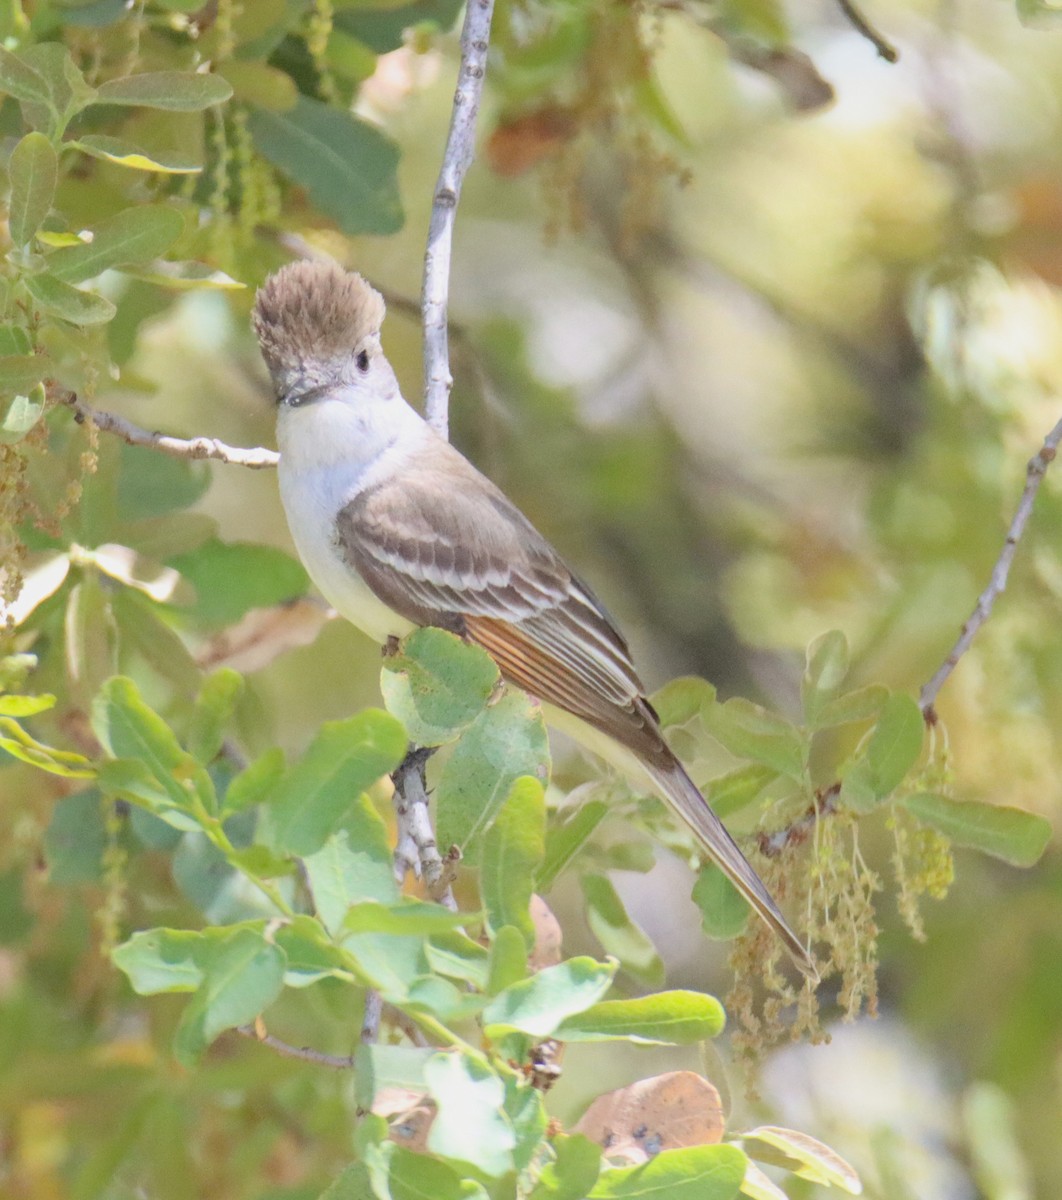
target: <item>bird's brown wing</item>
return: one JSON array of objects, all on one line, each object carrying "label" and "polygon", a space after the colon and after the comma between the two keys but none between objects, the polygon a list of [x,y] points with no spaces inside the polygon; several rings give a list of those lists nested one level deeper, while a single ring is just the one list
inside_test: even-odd
[{"label": "bird's brown wing", "polygon": [[556,552],[505,496],[451,448],[440,443],[400,479],[363,490],[338,513],[336,541],[344,557],[379,598],[408,620],[450,628],[482,646],[495,659],[504,677],[540,699],[574,714],[644,756],[655,759],[666,749],[625,641],[592,591],[570,572]]}]

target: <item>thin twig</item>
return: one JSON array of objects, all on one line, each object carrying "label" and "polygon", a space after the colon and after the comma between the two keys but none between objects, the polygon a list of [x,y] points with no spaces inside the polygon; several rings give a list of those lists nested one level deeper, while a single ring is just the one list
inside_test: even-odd
[{"label": "thin twig", "polygon": [[296,1047],[268,1033],[262,1025],[248,1024],[235,1027],[236,1031],[246,1037],[259,1042],[286,1057],[343,1070],[352,1069],[356,1063],[353,1055],[345,1056],[332,1055],[309,1047]]},{"label": "thin twig", "polygon": [[897,62],[899,58],[899,52],[896,47],[874,28],[851,0],[836,0],[842,12],[855,29],[865,38],[872,43],[880,57],[891,63]]},{"label": "thin twig", "polygon": [[264,448],[246,448],[232,447],[214,438],[202,437],[183,439],[145,430],[116,414],[94,408],[71,392],[61,398],[73,411],[79,424],[90,421],[100,430],[117,436],[128,444],[153,449],[177,458],[200,460],[210,459],[253,469],[276,468],[280,456],[275,452]]},{"label": "thin twig", "polygon": [[383,1010],[383,1001],[378,991],[373,988],[368,988],[365,993],[363,1022],[360,1037],[361,1044],[372,1044],[376,1042]]},{"label": "thin twig", "polygon": [[474,158],[476,120],[483,89],[494,0],[468,0],[461,38],[461,59],[447,143],[434,194],[426,251],[422,293],[425,375],[425,411],[428,422],[444,437],[448,437],[448,406],[452,380],[449,364],[448,341],[448,297],[453,228],[464,177]]},{"label": "thin twig", "polygon": [[412,747],[392,775],[395,789],[394,799],[399,835],[395,853],[395,874],[401,883],[409,870],[422,875],[429,895],[452,911],[458,910],[452,891],[450,875],[446,863],[439,852],[431,820],[425,774],[426,764],[434,749]]},{"label": "thin twig", "polygon": [[1058,446],[1062,438],[1062,420],[1060,420],[1046,437],[1040,451],[1028,462],[1025,486],[988,584],[979,597],[971,615],[963,625],[959,638],[937,671],[921,690],[919,704],[928,722],[935,716],[933,707],[939,691],[971,644],[978,631],[991,614],[996,599],[1005,590],[1012,562],[1019,542],[1024,533],[1038,491],[1048,468],[1056,456]]},{"label": "thin twig", "polygon": [[818,821],[837,811],[841,785],[839,781],[816,793],[816,801],[799,817],[787,826],[772,833],[760,833],[757,844],[759,850],[765,857],[774,858],[790,847],[801,844],[806,841]]}]

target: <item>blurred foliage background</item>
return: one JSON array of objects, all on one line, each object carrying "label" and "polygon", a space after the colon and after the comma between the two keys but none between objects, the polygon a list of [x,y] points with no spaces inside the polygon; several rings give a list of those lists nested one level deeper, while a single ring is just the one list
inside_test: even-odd
[{"label": "blurred foliage background", "polygon": [[[830,628],[848,635],[855,682],[916,691],[938,667],[991,571],[1033,453],[1058,417],[1062,350],[1062,50],[1054,7],[959,0],[878,3],[867,15],[901,53],[889,64],[832,3],[533,1],[498,5],[478,159],[459,209],[453,278],[453,437],[586,575],[627,630],[650,687],[689,673],[790,716],[797,711],[805,644]],[[43,330],[40,343],[80,395],[149,429],[271,446],[272,404],[247,321],[254,285],[306,243],[362,271],[390,300],[384,343],[409,398],[420,395],[419,280],[431,194],[449,116],[457,53],[451,0],[395,5],[78,0],[5,3],[0,28],[9,46],[63,40],[90,81],[211,61],[235,91],[227,105],[193,113],[132,109],[122,138],[203,165],[201,174],[161,174],[82,154],[60,180],[56,203],[74,229],[145,201],[169,200],[184,214],[174,256],[204,264],[194,289],[164,287],[150,267],[104,276],[99,290],[118,306],[110,323]],[[101,840],[94,869],[63,865],[64,836],[51,814],[66,785],[9,764],[0,807],[0,1191],[13,1197],[168,1196],[314,1196],[344,1157],[344,1079],[227,1042],[193,1074],[176,1067],[168,1050],[176,999],[137,1000],[101,953],[117,924],[162,923],[187,903],[143,856],[124,879]],[[911,939],[887,894],[881,901],[880,1020],[837,1026],[830,1046],[791,1045],[768,1056],[754,1099],[736,1076],[732,1104],[821,1136],[858,1165],[873,1196],[1002,1200],[1062,1195],[1062,859],[1056,842],[1029,873],[962,852],[947,901],[924,905],[925,942]],[[937,704],[955,793],[1060,818],[1062,484],[1049,473],[1006,593]],[[280,636],[286,652],[238,661],[215,639],[249,610],[304,591],[297,566],[261,550],[261,582],[244,597],[230,586],[250,558],[200,563],[200,601],[181,627],[187,644],[251,672],[239,720],[248,748],[303,748],[319,724],[378,701],[379,652],[351,628],[301,607]],[[292,551],[272,474],[215,465],[196,470],[99,438],[99,464],[62,535],[90,546],[117,509],[145,553],[170,560],[203,537]],[[662,853],[649,873],[612,873],[631,916],[651,935],[673,984],[726,990],[725,959],[700,933],[684,864]],[[68,671],[86,700],[116,653],[98,644],[99,600],[84,583],[78,606],[36,614],[61,649],[42,665],[41,690]],[[604,1086],[686,1062],[681,1052],[574,1047],[549,1104],[567,1122]],[[130,587],[112,621],[179,693],[196,669]],[[34,503],[58,507],[86,444],[66,412],[52,412],[52,452],[27,451]],[[362,120],[365,202],[308,144],[323,113],[351,106]],[[594,946],[574,883],[556,893],[569,953]],[[892,840],[868,822],[860,847],[874,870],[887,871]],[[119,1167],[134,1152],[148,1165],[144,1192],[122,1191]],[[17,105],[0,108],[6,154],[22,133]],[[58,532],[24,531],[30,566]],[[560,779],[575,783],[587,768],[560,757]]]}]

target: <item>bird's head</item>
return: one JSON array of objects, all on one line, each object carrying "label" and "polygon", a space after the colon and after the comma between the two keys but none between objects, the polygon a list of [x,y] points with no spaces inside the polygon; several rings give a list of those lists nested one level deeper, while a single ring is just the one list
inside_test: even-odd
[{"label": "bird's head", "polygon": [[257,294],[251,319],[281,409],[306,407],[323,398],[356,405],[363,401],[392,399],[398,395],[398,385],[380,346],[380,331],[385,313],[384,298],[357,273],[346,271],[331,261],[305,260],[285,265],[267,279]]}]

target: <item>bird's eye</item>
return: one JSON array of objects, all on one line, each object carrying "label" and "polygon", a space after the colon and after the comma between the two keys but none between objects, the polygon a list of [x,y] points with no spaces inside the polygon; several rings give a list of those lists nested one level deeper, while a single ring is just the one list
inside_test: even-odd
[{"label": "bird's eye", "polygon": [[370,365],[370,359],[368,351],[362,350],[356,355],[356,366],[361,373],[367,373]]}]

